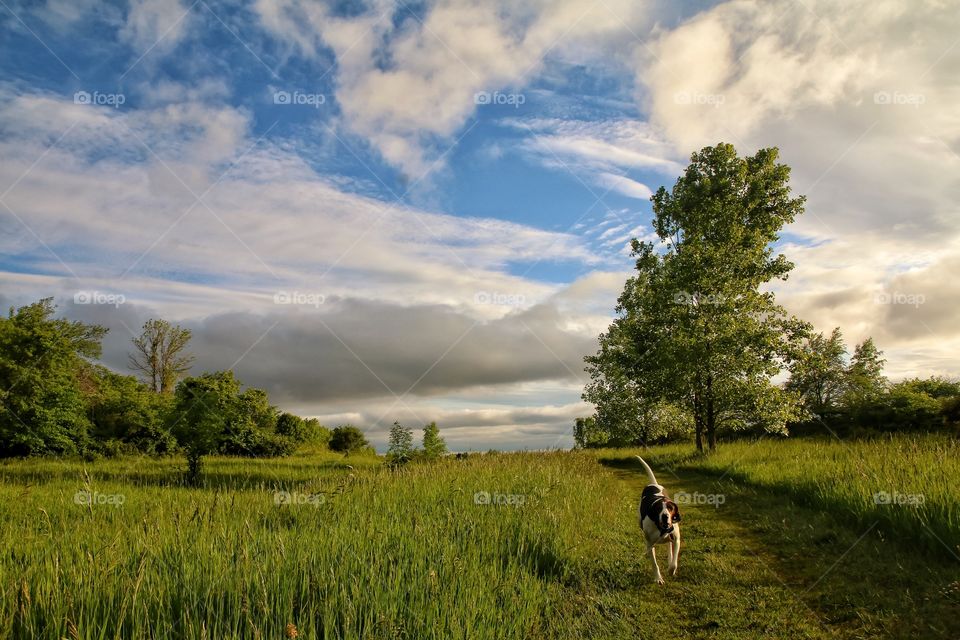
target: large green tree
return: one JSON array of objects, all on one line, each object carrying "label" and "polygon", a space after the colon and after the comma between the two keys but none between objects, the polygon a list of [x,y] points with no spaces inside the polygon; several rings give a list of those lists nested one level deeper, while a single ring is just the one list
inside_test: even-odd
[{"label": "large green tree", "polygon": [[764,285],[786,278],[793,264],[773,250],[781,229],[803,211],[804,198],[791,196],[788,166],[778,163],[778,150],[764,148],[751,157],[740,158],[732,145],[722,143],[693,154],[689,165],[670,192],[662,186],[652,198],[657,244],[633,241],[636,270],[618,300],[617,317],[607,332],[601,335],[599,353],[586,359],[591,380],[584,392],[585,400],[603,403],[610,385],[630,385],[626,391],[643,404],[667,402],[687,410],[694,418],[697,449],[716,446],[718,428],[780,430],[800,413],[797,396],[773,384],[770,379],[797,355],[810,326],[788,315]]},{"label": "large green tree", "polygon": [[88,429],[90,425],[80,382],[82,370],[89,366],[87,359],[99,357],[102,337],[108,332],[104,327],[54,318],[55,308],[52,297],[11,311],[7,318],[0,318],[0,456],[74,453],[85,449],[89,442]]}]

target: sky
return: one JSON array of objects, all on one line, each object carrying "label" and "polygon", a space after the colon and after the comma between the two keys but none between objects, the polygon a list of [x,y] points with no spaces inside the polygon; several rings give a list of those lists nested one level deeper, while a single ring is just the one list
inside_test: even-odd
[{"label": "sky", "polygon": [[888,1],[732,0],[726,2],[599,0],[310,2],[299,0],[134,0],[127,2],[1,0],[0,13],[0,300],[5,308],[53,295],[62,316],[108,326],[102,362],[125,373],[131,338],[149,317],[164,317],[193,331],[194,373],[231,368],[245,384],[265,388],[278,407],[334,425],[354,422],[381,448],[394,420],[415,428],[436,420],[452,450],[568,448],[574,419],[592,412],[582,400],[584,356],[594,352],[631,268],[629,239],[652,240],[650,194],[674,183],[695,150],[724,141],[744,155],[775,145],[791,169],[794,192],[807,196],[806,213],[785,229],[777,248],[797,265],[789,279],[772,287],[783,305],[824,332],[840,326],[850,346],[871,335],[885,354],[889,378],[959,374],[960,313],[960,5],[956,0]]}]

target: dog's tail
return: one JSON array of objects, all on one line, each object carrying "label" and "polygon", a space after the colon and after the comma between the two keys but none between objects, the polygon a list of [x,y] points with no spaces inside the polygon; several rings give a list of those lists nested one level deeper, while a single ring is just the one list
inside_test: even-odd
[{"label": "dog's tail", "polygon": [[639,456],[635,456],[636,458],[644,468],[647,474],[649,480],[649,484],[658,484],[658,483],[652,470],[646,462]]}]

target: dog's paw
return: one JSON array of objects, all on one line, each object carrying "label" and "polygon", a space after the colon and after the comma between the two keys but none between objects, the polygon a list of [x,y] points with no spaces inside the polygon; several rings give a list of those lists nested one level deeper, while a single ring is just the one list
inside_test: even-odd
[{"label": "dog's paw", "polygon": [[656,584],[660,585],[664,585],[665,583],[664,579],[662,577],[658,576],[655,580]]},{"label": "dog's paw", "polygon": [[678,567],[674,565],[667,568],[671,576],[676,576],[678,572]]}]

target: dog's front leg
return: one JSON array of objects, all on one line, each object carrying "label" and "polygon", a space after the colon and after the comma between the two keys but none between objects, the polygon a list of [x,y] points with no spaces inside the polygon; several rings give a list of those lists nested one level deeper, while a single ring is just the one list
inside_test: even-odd
[{"label": "dog's front leg", "polygon": [[664,580],[660,572],[656,557],[655,549],[653,545],[648,546],[648,552],[654,568],[655,582],[660,585],[664,584]]},{"label": "dog's front leg", "polygon": [[678,563],[680,548],[680,541],[679,528],[675,532],[674,536],[669,543],[670,561],[669,560],[668,570],[672,576],[676,576],[678,569]]}]

